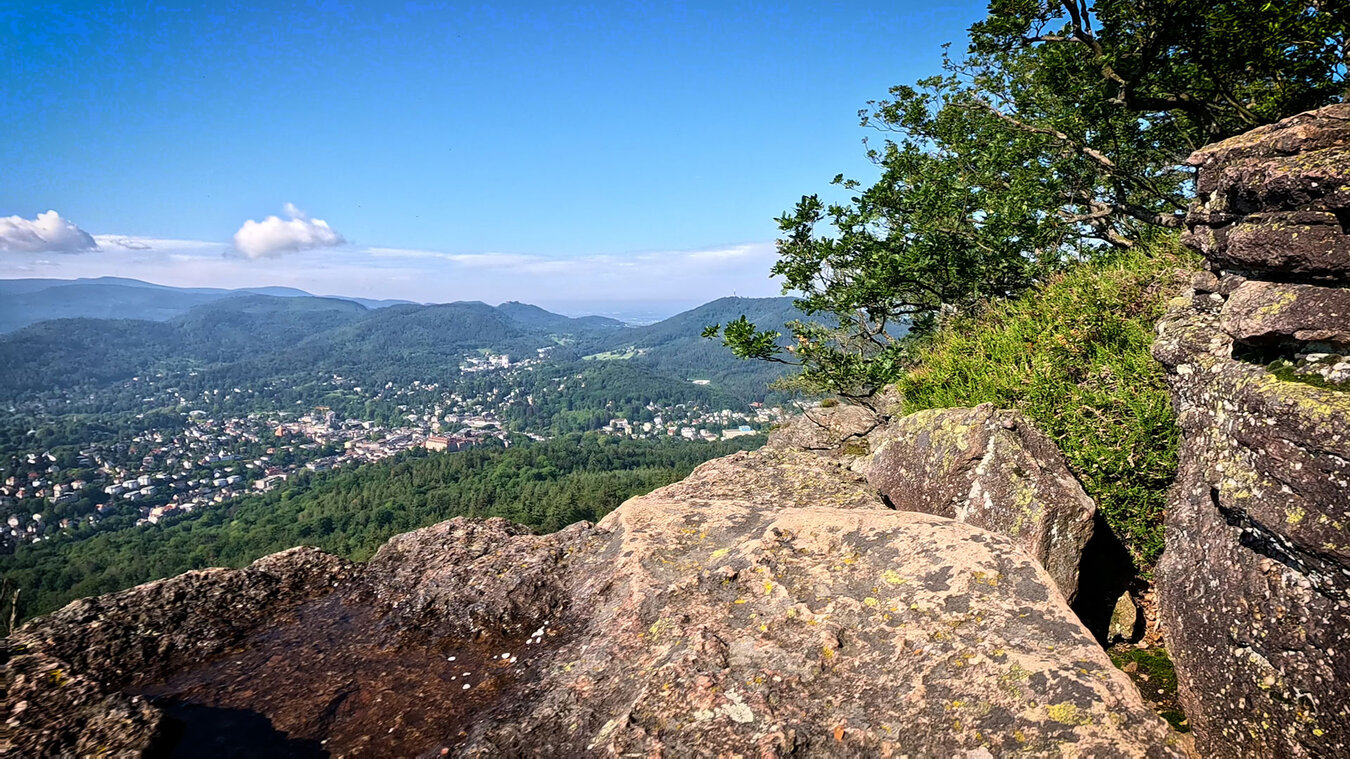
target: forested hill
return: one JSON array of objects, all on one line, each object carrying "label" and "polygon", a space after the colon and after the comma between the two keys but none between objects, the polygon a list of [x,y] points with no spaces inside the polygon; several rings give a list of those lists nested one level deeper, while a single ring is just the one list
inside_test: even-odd
[{"label": "forested hill", "polygon": [[623,356],[632,366],[663,376],[681,377],[687,380],[706,381],[739,397],[762,397],[765,385],[785,373],[783,365],[739,360],[718,341],[703,339],[701,334],[705,326],[730,322],[744,315],[750,320],[788,334],[786,323],[804,318],[790,297],[768,298],[725,297],[711,302],[656,323],[593,337],[587,342],[589,355],[600,354],[608,358]]},{"label": "forested hill", "polygon": [[[184,314],[194,307],[226,298],[253,295],[280,297],[311,297],[310,292],[286,287],[263,287],[234,289],[208,288],[178,288],[118,277],[100,277],[72,280],[50,279],[26,279],[0,280],[0,334],[43,321],[67,318],[125,319],[164,321]],[[406,302],[357,298],[343,298],[368,308],[376,308]]]},{"label": "forested hill", "polygon": [[[75,388],[92,391],[139,376],[161,374],[191,377],[183,386],[191,390],[263,384],[290,388],[336,375],[354,378],[366,385],[394,382],[441,382],[458,375],[463,359],[486,352],[517,358],[543,356],[551,363],[624,360],[628,367],[589,365],[594,375],[625,374],[628,386],[641,374],[682,383],[707,380],[716,389],[742,400],[763,399],[768,385],[783,372],[781,367],[738,361],[714,342],[699,338],[704,324],[748,314],[763,324],[783,324],[798,316],[789,298],[719,300],[655,324],[632,328],[602,317],[568,318],[527,304],[509,303],[496,307],[475,301],[429,305],[397,304],[373,310],[348,299],[232,293],[226,297],[213,297],[168,320],[72,318],[40,322],[0,336],[0,398]],[[162,298],[206,296],[181,291],[140,288],[115,284],[87,285],[152,292]]]}]

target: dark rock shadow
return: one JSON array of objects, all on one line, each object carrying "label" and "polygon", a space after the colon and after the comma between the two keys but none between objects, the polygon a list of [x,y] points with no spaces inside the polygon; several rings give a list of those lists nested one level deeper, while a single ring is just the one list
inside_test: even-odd
[{"label": "dark rock shadow", "polygon": [[169,718],[163,739],[158,740],[147,755],[151,759],[328,759],[329,754],[318,741],[291,738],[285,733],[276,729],[266,716],[249,710],[214,707],[191,703],[168,701],[155,703]]},{"label": "dark rock shadow", "polygon": [[[1098,511],[1094,520],[1094,534],[1084,548],[1080,565],[1079,589],[1071,608],[1096,639],[1105,646],[1110,622],[1116,601],[1131,585],[1137,571],[1129,552],[1108,526],[1102,514]],[[1141,614],[1138,624],[1143,624]]]}]

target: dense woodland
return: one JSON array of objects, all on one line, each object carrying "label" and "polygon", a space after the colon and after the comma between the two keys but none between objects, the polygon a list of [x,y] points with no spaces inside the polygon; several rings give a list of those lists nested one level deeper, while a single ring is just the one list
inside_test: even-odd
[{"label": "dense woodland", "polygon": [[[741,399],[762,400],[781,368],[742,363],[698,337],[702,325],[746,313],[763,323],[782,325],[796,316],[790,298],[724,298],[649,326],[623,327],[600,317],[573,319],[514,302],[497,307],[474,302],[426,305],[404,304],[374,309],[343,299],[239,294],[198,305],[165,321],[121,319],[70,318],[39,322],[0,336],[0,398],[15,399],[41,398],[66,391],[95,392],[101,397],[132,377],[159,374],[173,377],[184,392],[265,385],[297,390],[339,374],[373,387],[388,383],[443,382],[457,375],[463,356],[482,349],[519,358],[533,356],[538,348],[551,348],[555,362],[579,361],[590,355],[637,350],[627,363],[654,376],[685,382],[693,372],[723,391]],[[71,286],[51,288],[50,299],[60,301]]]}]

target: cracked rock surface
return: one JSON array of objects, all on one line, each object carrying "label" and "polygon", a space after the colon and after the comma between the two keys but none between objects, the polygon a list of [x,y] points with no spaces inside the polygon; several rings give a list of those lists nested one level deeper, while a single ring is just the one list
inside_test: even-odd
[{"label": "cracked rock surface", "polygon": [[1083,552],[1094,533],[1096,506],[1071,474],[1060,451],[1019,412],[997,409],[990,403],[971,408],[926,410],[892,421],[874,452],[854,465],[895,509],[940,515],[1008,536],[1047,569],[1062,594],[1072,601],[1078,593]]},{"label": "cracked rock surface", "polygon": [[[1205,257],[1217,286],[1198,288],[1177,299],[1159,326],[1153,354],[1165,364],[1183,433],[1178,478],[1168,505],[1165,550],[1157,575],[1161,616],[1178,675],[1181,698],[1203,756],[1350,756],[1350,392],[1334,386],[1340,364],[1330,358],[1350,343],[1350,258],[1350,104],[1306,113],[1209,147],[1192,156],[1202,197],[1189,213],[1187,241]],[[1266,368],[1288,358],[1315,367],[1294,374],[1316,374],[1324,386],[1283,380]]]},{"label": "cracked rock surface", "polygon": [[312,549],[292,549],[240,570],[206,570],[75,603],[23,627],[7,641],[8,753],[18,756],[57,756],[75,753],[265,756],[613,756],[617,755],[1052,756],[1181,756],[1176,737],[1076,620],[1051,576],[1010,538],[939,516],[891,510],[860,477],[828,458],[801,451],[769,450],[707,462],[685,480],[624,504],[603,520],[540,537],[502,520],[457,519],[394,538],[366,565],[352,565]]}]

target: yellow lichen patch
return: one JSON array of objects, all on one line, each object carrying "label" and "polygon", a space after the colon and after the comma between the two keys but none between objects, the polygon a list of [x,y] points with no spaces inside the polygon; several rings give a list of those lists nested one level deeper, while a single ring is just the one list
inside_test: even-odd
[{"label": "yellow lichen patch", "polygon": [[1091,716],[1081,712],[1077,706],[1069,701],[1046,706],[1046,712],[1049,719],[1067,725],[1078,725],[1091,724],[1093,720]]},{"label": "yellow lichen patch", "polygon": [[1297,300],[1297,294],[1292,291],[1282,291],[1275,299],[1259,308],[1256,312],[1259,316],[1269,317],[1279,313]]},{"label": "yellow lichen patch", "polygon": [[900,585],[907,582],[906,578],[903,577],[893,570],[889,569],[881,574],[881,579],[888,584],[895,585]]},{"label": "yellow lichen patch", "polygon": [[1305,518],[1306,514],[1302,508],[1296,506],[1289,511],[1286,515],[1286,522],[1292,525],[1300,523]]}]

